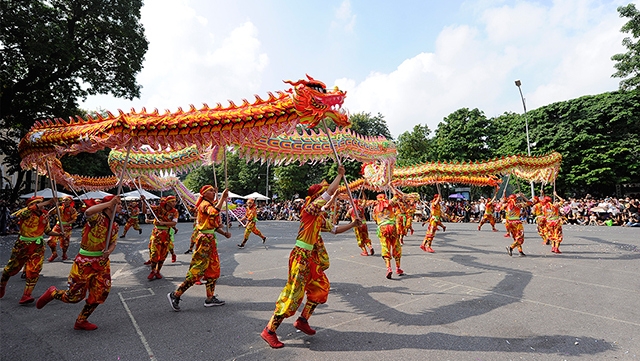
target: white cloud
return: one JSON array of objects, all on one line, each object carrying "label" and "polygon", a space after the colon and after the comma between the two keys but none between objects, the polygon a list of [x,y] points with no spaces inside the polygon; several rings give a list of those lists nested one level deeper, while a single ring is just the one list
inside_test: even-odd
[{"label": "white cloud", "polygon": [[138,109],[144,106],[149,110],[154,108],[175,110],[179,106],[184,108],[192,104],[199,108],[203,102],[212,106],[219,101],[225,105],[225,99],[235,100],[236,104],[244,97],[253,102],[253,98],[248,96],[258,91],[261,84],[262,74],[270,61],[267,54],[261,50],[261,43],[258,37],[258,29],[249,21],[240,24],[228,33],[214,29],[208,21],[185,2],[179,1],[158,1],[154,0],[143,7],[142,20],[149,43],[149,48],[143,64],[144,68],[138,76],[138,82],[143,85],[140,99],[134,100],[123,106],[126,101],[114,99],[107,96],[92,97],[86,104],[97,104],[106,109],[127,108],[134,107]]},{"label": "white cloud", "polygon": [[584,95],[616,90],[618,80],[609,77],[614,71],[610,56],[625,51],[620,44],[623,37],[619,30],[625,20],[619,18],[615,6],[602,7],[589,1],[576,0],[569,2],[559,1],[548,7],[535,3],[520,2],[513,4],[487,8],[480,12],[479,23],[445,27],[438,36],[435,51],[420,53],[405,61],[389,74],[372,73],[360,83],[350,79],[339,79],[337,84],[348,91],[346,106],[353,112],[383,113],[394,138],[419,123],[426,124],[432,131],[443,118],[460,108],[479,108],[489,117],[499,115],[507,111],[521,112],[522,108],[518,91],[513,82],[518,78],[522,79],[524,95],[531,95],[526,104],[529,110],[554,102],[575,98]]},{"label": "white cloud", "polygon": [[335,12],[335,19],[332,23],[332,27],[342,28],[348,32],[353,32],[355,26],[356,20],[356,15],[353,15],[351,9],[351,4],[349,0],[344,0],[340,5]]}]

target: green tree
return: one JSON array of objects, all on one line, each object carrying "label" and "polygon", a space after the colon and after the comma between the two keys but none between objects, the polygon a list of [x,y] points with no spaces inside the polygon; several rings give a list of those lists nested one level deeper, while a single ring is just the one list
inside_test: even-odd
[{"label": "green tree", "polygon": [[112,1],[108,0],[25,0],[25,1],[0,1],[1,22],[0,35],[2,70],[0,74],[0,124],[5,131],[0,134],[0,152],[6,156],[4,162],[19,178],[13,197],[20,191],[24,173],[19,167],[19,158],[16,145],[37,119],[58,117],[64,118],[80,113],[77,100],[89,95],[110,93],[115,96],[131,99],[139,97],[140,89],[135,77],[142,68],[142,62],[148,46],[140,20],[141,0]]},{"label": "green tree", "polygon": [[437,160],[457,161],[476,160],[483,160],[489,158],[492,154],[489,145],[488,135],[490,122],[485,116],[483,112],[477,109],[470,110],[466,108],[462,108],[452,113],[448,116],[439,124],[432,142]]},{"label": "green tree", "polygon": [[617,9],[621,17],[629,18],[629,21],[622,26],[621,31],[625,33],[630,33],[632,37],[625,37],[621,43],[628,49],[628,52],[614,55],[611,59],[617,63],[613,65],[617,70],[611,77],[624,79],[619,82],[620,90],[628,90],[637,89],[640,83],[640,43],[638,39],[640,36],[640,13],[636,8],[635,4],[631,3],[625,6],[621,6]]},{"label": "green tree", "polygon": [[[555,150],[563,155],[562,167],[556,185],[559,192],[582,195],[586,193],[612,195],[617,184],[637,182],[640,177],[640,117],[640,91],[620,91],[584,97],[551,104],[534,110],[527,113],[533,154],[545,154]],[[526,142],[524,132],[524,117],[510,113],[491,120],[501,140],[497,150],[502,155],[526,154]]]},{"label": "green tree", "polygon": [[397,146],[398,155],[397,162],[398,166],[402,166],[421,163],[425,162],[431,159],[435,159],[434,150],[432,146],[432,141],[429,137],[431,132],[428,126],[419,124],[414,126],[413,131],[402,133],[398,138]]}]

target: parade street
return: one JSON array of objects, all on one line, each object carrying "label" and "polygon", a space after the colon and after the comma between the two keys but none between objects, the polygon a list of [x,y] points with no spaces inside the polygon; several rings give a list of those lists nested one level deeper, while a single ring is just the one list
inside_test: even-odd
[{"label": "parade street", "polygon": [[[637,228],[564,226],[563,254],[553,254],[536,233],[535,225],[525,224],[524,257],[509,256],[504,248],[513,241],[504,237],[504,225],[498,225],[499,232],[492,232],[489,225],[479,232],[476,223],[446,223],[447,231],[435,234],[433,255],[418,248],[427,228],[414,223],[415,233],[404,238],[402,266],[407,275],[385,279],[386,270],[373,223],[368,225],[376,256],[362,257],[352,230],[340,235],[322,234],[332,263],[327,272],[332,287],[327,303],[318,307],[309,323],[318,333],[309,337],[292,327],[297,315],[285,320],[276,332],[286,347],[272,350],[259,336],[274,311],[275,302],[286,281],[289,254],[294,244],[299,222],[261,221],[257,225],[267,238],[266,244],[253,234],[244,249],[238,249],[244,229],[233,226],[231,239],[217,236],[222,274],[215,289],[218,298],[227,302],[225,306],[204,308],[205,285],[191,287],[182,297],[180,313],[172,310],[166,296],[184,280],[192,255],[183,253],[188,247],[193,223],[179,223],[175,240],[176,262],[172,264],[169,256],[162,271],[163,279],[148,281],[148,240],[152,225],[142,225],[143,235],[133,231],[120,241],[111,258],[112,289],[107,301],[96,309],[90,320],[100,327],[94,331],[75,331],[72,326],[85,301],[72,305],[55,300],[39,311],[34,303],[24,306],[18,304],[24,284],[19,274],[9,280],[5,297],[0,300],[1,360],[13,360],[311,360],[640,360],[640,233]],[[51,284],[64,290],[72,259],[62,262],[59,258],[51,263],[46,261],[33,295],[38,298]],[[7,264],[16,235],[0,238],[0,265]],[[73,229],[70,254],[75,255],[79,246],[80,229]],[[45,260],[51,254],[47,246]]]}]

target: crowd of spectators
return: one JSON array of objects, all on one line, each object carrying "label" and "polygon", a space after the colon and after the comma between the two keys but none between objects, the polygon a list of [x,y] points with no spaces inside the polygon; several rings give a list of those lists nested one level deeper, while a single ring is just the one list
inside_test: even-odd
[{"label": "crowd of spectators", "polygon": [[[568,198],[561,207],[561,214],[565,224],[569,224],[589,226],[607,226],[640,227],[639,200],[635,197],[614,198],[610,197],[599,199],[588,195],[583,198]],[[446,201],[443,208],[443,222],[479,222],[484,212],[484,203],[482,199],[477,201],[455,200]],[[299,214],[303,203],[302,199],[266,203],[261,201],[258,207],[258,220],[274,220],[299,221]],[[10,215],[25,205],[20,201],[10,203],[0,198],[0,235],[13,234],[18,233],[18,226]],[[341,199],[333,217],[337,221],[348,221],[346,212],[349,207],[349,202]],[[423,221],[428,219],[429,206],[426,201],[418,204],[415,215],[415,221]],[[192,217],[186,207],[178,206],[181,221],[191,221]],[[530,207],[522,211],[522,222],[535,223]],[[365,216],[368,221],[372,220],[372,207],[366,207]],[[495,216],[497,221],[501,221],[504,215],[497,206]],[[126,220],[126,214],[120,216],[115,220],[123,224]],[[81,213],[82,202],[76,202],[76,206]],[[79,217],[77,226],[82,226],[83,217]],[[242,214],[242,205],[239,205],[239,210],[236,214]],[[236,217],[231,217],[232,222]]]},{"label": "crowd of spectators", "polygon": [[[628,197],[618,198],[609,197],[600,199],[588,195],[583,198],[569,198],[561,205],[561,216],[565,224],[592,226],[609,226],[640,227],[640,217],[638,209],[640,202],[637,198]],[[484,212],[484,204],[482,200],[469,202],[465,200],[461,201],[446,201],[443,213],[444,222],[479,222]],[[535,219],[531,212],[531,206],[522,211],[522,222],[534,223]],[[504,212],[500,212],[498,206],[494,215],[500,222],[504,216]]]}]

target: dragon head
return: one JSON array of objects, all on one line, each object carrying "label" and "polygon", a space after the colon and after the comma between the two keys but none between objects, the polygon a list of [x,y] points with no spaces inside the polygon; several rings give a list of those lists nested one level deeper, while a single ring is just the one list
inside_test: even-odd
[{"label": "dragon head", "polygon": [[293,89],[287,90],[292,96],[295,108],[300,118],[300,123],[305,124],[311,128],[315,127],[319,122],[326,118],[330,118],[336,125],[343,127],[350,125],[348,114],[341,108],[347,92],[339,90],[337,86],[332,90],[327,90],[326,85],[322,82],[314,79],[307,74],[308,81],[303,79],[293,82],[288,80],[283,82],[293,85]]}]

